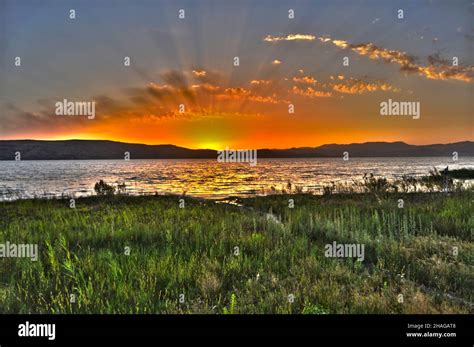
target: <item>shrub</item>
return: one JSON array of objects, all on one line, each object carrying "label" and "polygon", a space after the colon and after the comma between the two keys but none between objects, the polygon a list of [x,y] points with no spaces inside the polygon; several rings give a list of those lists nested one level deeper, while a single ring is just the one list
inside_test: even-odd
[{"label": "shrub", "polygon": [[371,193],[384,193],[388,191],[391,186],[386,178],[381,178],[373,177],[375,176],[371,173],[372,174],[364,174],[363,179],[364,179],[363,186],[366,192]]},{"label": "shrub", "polygon": [[117,194],[125,194],[126,192],[126,185],[124,182],[122,183],[117,184]]},{"label": "shrub", "polygon": [[95,184],[94,189],[97,195],[113,195],[115,191],[115,187],[106,183],[102,180],[101,180]]}]

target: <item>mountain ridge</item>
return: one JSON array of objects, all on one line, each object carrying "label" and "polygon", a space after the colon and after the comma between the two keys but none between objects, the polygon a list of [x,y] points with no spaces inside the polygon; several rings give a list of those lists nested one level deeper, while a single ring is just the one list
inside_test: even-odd
[{"label": "mountain ridge", "polygon": [[[213,159],[217,157],[217,151],[210,149],[190,149],[170,144],[152,145],[105,140],[25,140],[0,140],[0,160],[15,160],[15,152],[20,152],[21,160],[78,160],[101,159],[123,159],[126,152],[130,152],[130,159]],[[319,157],[342,157],[343,152],[348,152],[350,157],[395,157],[452,156],[455,151],[460,156],[474,156],[474,141],[463,141],[445,144],[413,145],[401,141],[391,142],[376,141],[370,142],[343,144],[326,144],[315,147],[295,147],[284,149],[261,148],[257,150],[258,158],[296,158]]]}]

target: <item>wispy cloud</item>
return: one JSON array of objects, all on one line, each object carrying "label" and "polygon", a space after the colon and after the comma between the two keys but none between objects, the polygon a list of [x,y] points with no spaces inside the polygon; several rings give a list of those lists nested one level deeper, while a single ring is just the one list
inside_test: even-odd
[{"label": "wispy cloud", "polygon": [[251,80],[250,83],[252,85],[268,85],[272,83],[272,81],[270,80]]},{"label": "wispy cloud", "polygon": [[312,84],[310,85],[317,83],[317,81],[314,77],[310,76],[303,76],[301,77],[294,77],[293,80],[294,82],[304,84]]},{"label": "wispy cloud", "polygon": [[267,103],[276,104],[284,101],[278,99],[276,95],[263,95],[257,94],[247,89],[240,87],[233,87],[231,88],[225,88],[224,93],[220,93],[216,95],[217,98],[223,100],[238,100],[251,101],[261,103]]},{"label": "wispy cloud", "polygon": [[425,65],[418,63],[418,58],[403,51],[389,49],[378,46],[373,43],[368,43],[352,44],[345,40],[331,38],[327,36],[323,37],[319,37],[309,34],[290,34],[286,36],[273,36],[269,35],[264,38],[264,42],[271,42],[275,43],[283,41],[313,41],[317,40],[323,43],[330,43],[339,48],[344,49],[348,49],[359,55],[368,57],[369,59],[385,61],[385,62],[399,65],[402,72],[413,74],[417,74],[428,79],[439,80],[452,80],[466,82],[472,82],[474,79],[474,66],[455,66],[447,60],[441,59],[436,53],[429,56]]},{"label": "wispy cloud", "polygon": [[331,89],[335,91],[340,93],[353,94],[363,94],[368,92],[383,91],[387,91],[398,92],[399,89],[385,82],[369,82],[358,79],[351,78],[344,80],[340,79],[338,75],[338,79],[342,80],[341,82],[331,83],[329,85]]},{"label": "wispy cloud", "polygon": [[208,92],[213,92],[217,91],[222,88],[221,87],[216,85],[213,85],[209,83],[205,83],[201,84],[195,84],[191,86],[192,89],[197,90],[202,90]]},{"label": "wispy cloud", "polygon": [[327,91],[316,90],[311,87],[303,88],[301,88],[297,86],[293,86],[292,91],[292,93],[298,95],[311,98],[330,97],[332,96],[332,93]]},{"label": "wispy cloud", "polygon": [[[327,97],[334,96],[333,92],[348,94],[364,94],[368,92],[383,91],[399,92],[401,90],[393,86],[386,82],[380,81],[366,81],[362,79],[352,78],[353,77],[347,78],[343,75],[333,76],[329,76],[329,82],[319,82],[312,76],[307,75],[303,76],[296,76],[291,80],[297,85],[293,86],[292,93],[303,96],[312,97]],[[307,87],[302,87],[303,85],[307,85]],[[300,71],[301,74],[304,73]]]},{"label": "wispy cloud", "polygon": [[400,70],[407,73],[414,73],[429,79],[442,80],[454,80],[466,82],[471,82],[474,77],[474,67],[470,66],[454,66],[446,60],[440,59],[437,53],[428,57],[428,65],[422,65],[416,62],[418,59],[414,56],[402,51],[386,49],[371,43],[351,44],[343,40],[337,40],[325,38],[318,38],[322,42],[330,42],[336,46],[343,49],[349,49],[362,56],[366,56],[373,60],[382,60],[386,62],[400,65]]},{"label": "wispy cloud", "polygon": [[194,76],[199,77],[203,77],[207,75],[207,71],[203,70],[196,69],[198,70],[192,70],[192,74],[193,72]]},{"label": "wispy cloud", "polygon": [[270,42],[289,41],[312,41],[316,40],[316,36],[312,35],[304,34],[289,34],[291,35],[283,36],[277,36],[267,35],[263,40],[266,42]]}]

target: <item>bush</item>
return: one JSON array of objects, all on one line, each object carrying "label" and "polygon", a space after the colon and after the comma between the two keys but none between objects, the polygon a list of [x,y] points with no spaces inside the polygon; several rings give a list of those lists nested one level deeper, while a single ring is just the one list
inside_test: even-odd
[{"label": "bush", "polygon": [[447,170],[441,172],[434,167],[432,171],[431,169],[428,176],[423,176],[420,180],[421,184],[423,184],[429,192],[439,191],[440,192],[444,190],[452,191],[454,187],[453,180],[450,176]]},{"label": "bush", "polygon": [[371,173],[372,174],[364,174],[363,180],[364,178],[363,187],[367,193],[384,193],[388,191],[391,186],[386,178],[381,178],[373,177],[375,176]]},{"label": "bush", "polygon": [[107,195],[113,195],[115,191],[115,187],[106,183],[102,180],[101,180],[95,184],[94,189],[97,195],[102,195],[100,196]]},{"label": "bush", "polygon": [[119,183],[121,184],[117,184],[117,194],[125,194],[126,192],[126,184],[124,183]]}]

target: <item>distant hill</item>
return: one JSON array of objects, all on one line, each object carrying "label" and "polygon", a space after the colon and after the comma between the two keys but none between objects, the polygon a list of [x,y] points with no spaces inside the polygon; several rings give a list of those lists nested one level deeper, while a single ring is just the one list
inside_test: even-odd
[{"label": "distant hill", "polygon": [[[0,140],[0,160],[14,160],[16,152],[21,152],[21,160],[62,160],[85,159],[124,159],[124,152],[129,152],[132,159],[186,159],[217,158],[217,151],[206,149],[193,150],[172,145],[152,145],[136,144],[102,140],[75,140],[53,141],[27,140]],[[308,157],[342,157],[343,152],[349,152],[350,157],[406,157],[439,156],[452,156],[452,152],[458,152],[459,156],[474,156],[474,142],[466,141],[449,144],[418,145],[410,145],[403,142],[375,142],[344,144],[329,144],[316,147],[307,147],[284,149],[258,149],[258,158],[285,158]]]},{"label": "distant hill", "polygon": [[344,152],[349,152],[350,157],[406,157],[439,156],[452,156],[452,152],[458,152],[459,156],[474,156],[474,142],[467,141],[448,144],[420,145],[422,146],[412,145],[402,142],[375,142],[344,144],[328,144],[312,148],[307,147],[303,148],[294,148],[282,150],[277,150],[265,149],[258,152],[259,157],[341,157]]},{"label": "distant hill", "polygon": [[150,145],[126,143],[103,140],[75,140],[53,141],[23,140],[16,140],[10,141],[0,141],[0,160],[14,160],[15,152],[20,151],[22,160],[44,160],[87,159],[124,159],[124,152],[129,152],[131,159],[155,159],[174,158],[178,159],[199,158],[216,158],[216,151],[210,150],[193,150],[171,145]]}]

